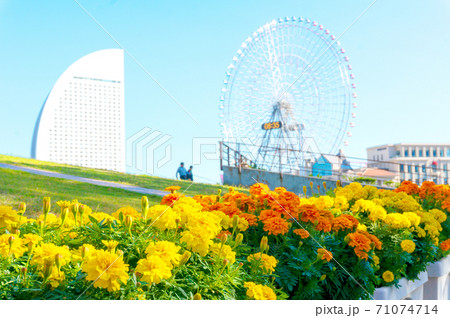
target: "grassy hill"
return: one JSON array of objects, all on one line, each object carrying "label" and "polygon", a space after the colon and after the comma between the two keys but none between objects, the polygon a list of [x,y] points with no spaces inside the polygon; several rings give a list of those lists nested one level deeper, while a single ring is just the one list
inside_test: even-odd
[{"label": "grassy hill", "polygon": [[[0,205],[11,205],[16,207],[21,200],[27,203],[27,212],[31,215],[41,211],[42,197],[50,196],[52,201],[77,199],[81,202],[87,204],[94,210],[108,213],[112,213],[122,206],[130,205],[140,210],[141,194],[119,189],[99,186],[73,181],[36,175],[24,172],[5,169],[0,169]],[[164,190],[167,186],[176,185],[181,187],[180,193],[188,188],[191,182],[161,178],[143,175],[134,175],[116,172],[60,164],[4,155],[0,155],[0,162],[14,165],[23,166],[83,177],[120,183],[138,186],[151,189]],[[228,191],[228,187],[198,183],[194,183],[184,194],[191,196],[198,194],[216,194],[218,190]],[[148,196],[152,204],[160,203],[161,198],[157,196]],[[53,205],[54,211],[59,211],[57,206]]]}]

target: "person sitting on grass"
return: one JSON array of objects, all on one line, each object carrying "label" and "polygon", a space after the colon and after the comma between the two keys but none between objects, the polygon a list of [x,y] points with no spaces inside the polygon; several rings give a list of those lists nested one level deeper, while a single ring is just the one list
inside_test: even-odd
[{"label": "person sitting on grass", "polygon": [[182,180],[187,180],[187,172],[185,168],[184,167],[184,162],[182,162],[181,161],[180,166],[177,170],[176,175],[177,180],[178,178]]},{"label": "person sitting on grass", "polygon": [[193,173],[192,171],[193,167],[192,164],[189,168],[189,170],[187,172],[187,180],[193,181]]}]

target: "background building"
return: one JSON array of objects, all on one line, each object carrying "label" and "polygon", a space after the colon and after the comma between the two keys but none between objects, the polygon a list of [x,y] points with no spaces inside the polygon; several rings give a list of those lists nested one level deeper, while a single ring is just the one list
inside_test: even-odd
[{"label": "background building", "polygon": [[367,153],[368,167],[383,169],[394,173],[398,175],[400,182],[404,180],[409,180],[419,184],[426,180],[433,181],[437,184],[448,184],[449,178],[448,170],[450,162],[450,144],[438,144],[400,143],[398,144],[388,144],[375,147],[371,147],[367,149]]},{"label": "background building", "polygon": [[57,81],[46,99],[38,117],[35,128],[32,142],[31,157],[37,159],[80,166],[119,171],[125,171],[125,134],[124,111],[124,72],[123,51],[119,49],[108,49],[94,52],[83,57],[70,66]]}]

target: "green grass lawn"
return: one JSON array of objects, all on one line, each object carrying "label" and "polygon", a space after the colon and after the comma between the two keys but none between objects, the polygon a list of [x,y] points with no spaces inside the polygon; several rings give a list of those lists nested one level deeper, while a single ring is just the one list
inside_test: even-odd
[{"label": "green grass lawn", "polygon": [[[60,212],[59,208],[56,204],[56,201],[78,199],[79,202],[86,204],[91,207],[93,211],[109,213],[114,212],[121,207],[129,205],[140,211],[141,207],[141,194],[114,188],[99,186],[73,181],[42,176],[14,170],[6,169],[0,169],[0,205],[9,205],[17,209],[19,202],[26,202],[27,206],[26,217],[36,216],[42,212],[42,197],[49,196],[52,200],[52,212]],[[157,204],[161,201],[161,197],[157,196],[148,196],[151,205]]]},{"label": "green grass lawn", "polygon": [[[193,196],[197,194],[216,194],[219,188],[228,192],[228,187],[224,186],[200,183],[195,183],[190,187],[191,182],[178,180],[168,179],[144,175],[135,175],[104,170],[94,169],[60,164],[29,159],[4,155],[0,155],[0,162],[10,164],[29,167],[51,171],[72,175],[95,179],[109,181],[138,186],[151,189],[162,190],[171,185],[177,185],[181,187],[180,193],[189,187],[190,188],[184,194],[188,196]],[[245,189],[240,189],[244,192],[249,192]]]}]

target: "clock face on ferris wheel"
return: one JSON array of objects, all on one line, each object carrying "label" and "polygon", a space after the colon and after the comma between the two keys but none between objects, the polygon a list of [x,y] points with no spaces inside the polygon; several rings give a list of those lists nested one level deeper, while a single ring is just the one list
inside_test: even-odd
[{"label": "clock face on ferris wheel", "polygon": [[[228,67],[220,100],[220,109],[221,129],[224,140],[238,140],[244,138],[250,142],[259,145],[267,136],[267,131],[278,132],[278,138],[268,141],[268,145],[275,147],[289,147],[301,151],[307,140],[315,144],[315,149],[323,153],[335,154],[343,144],[347,144],[346,138],[351,136],[350,128],[355,127],[351,119],[356,116],[352,109],[357,107],[354,79],[349,59],[337,39],[323,26],[307,19],[294,17],[272,21],[259,28],[242,43],[231,63]],[[274,109],[278,109],[279,116],[274,119]]]}]

